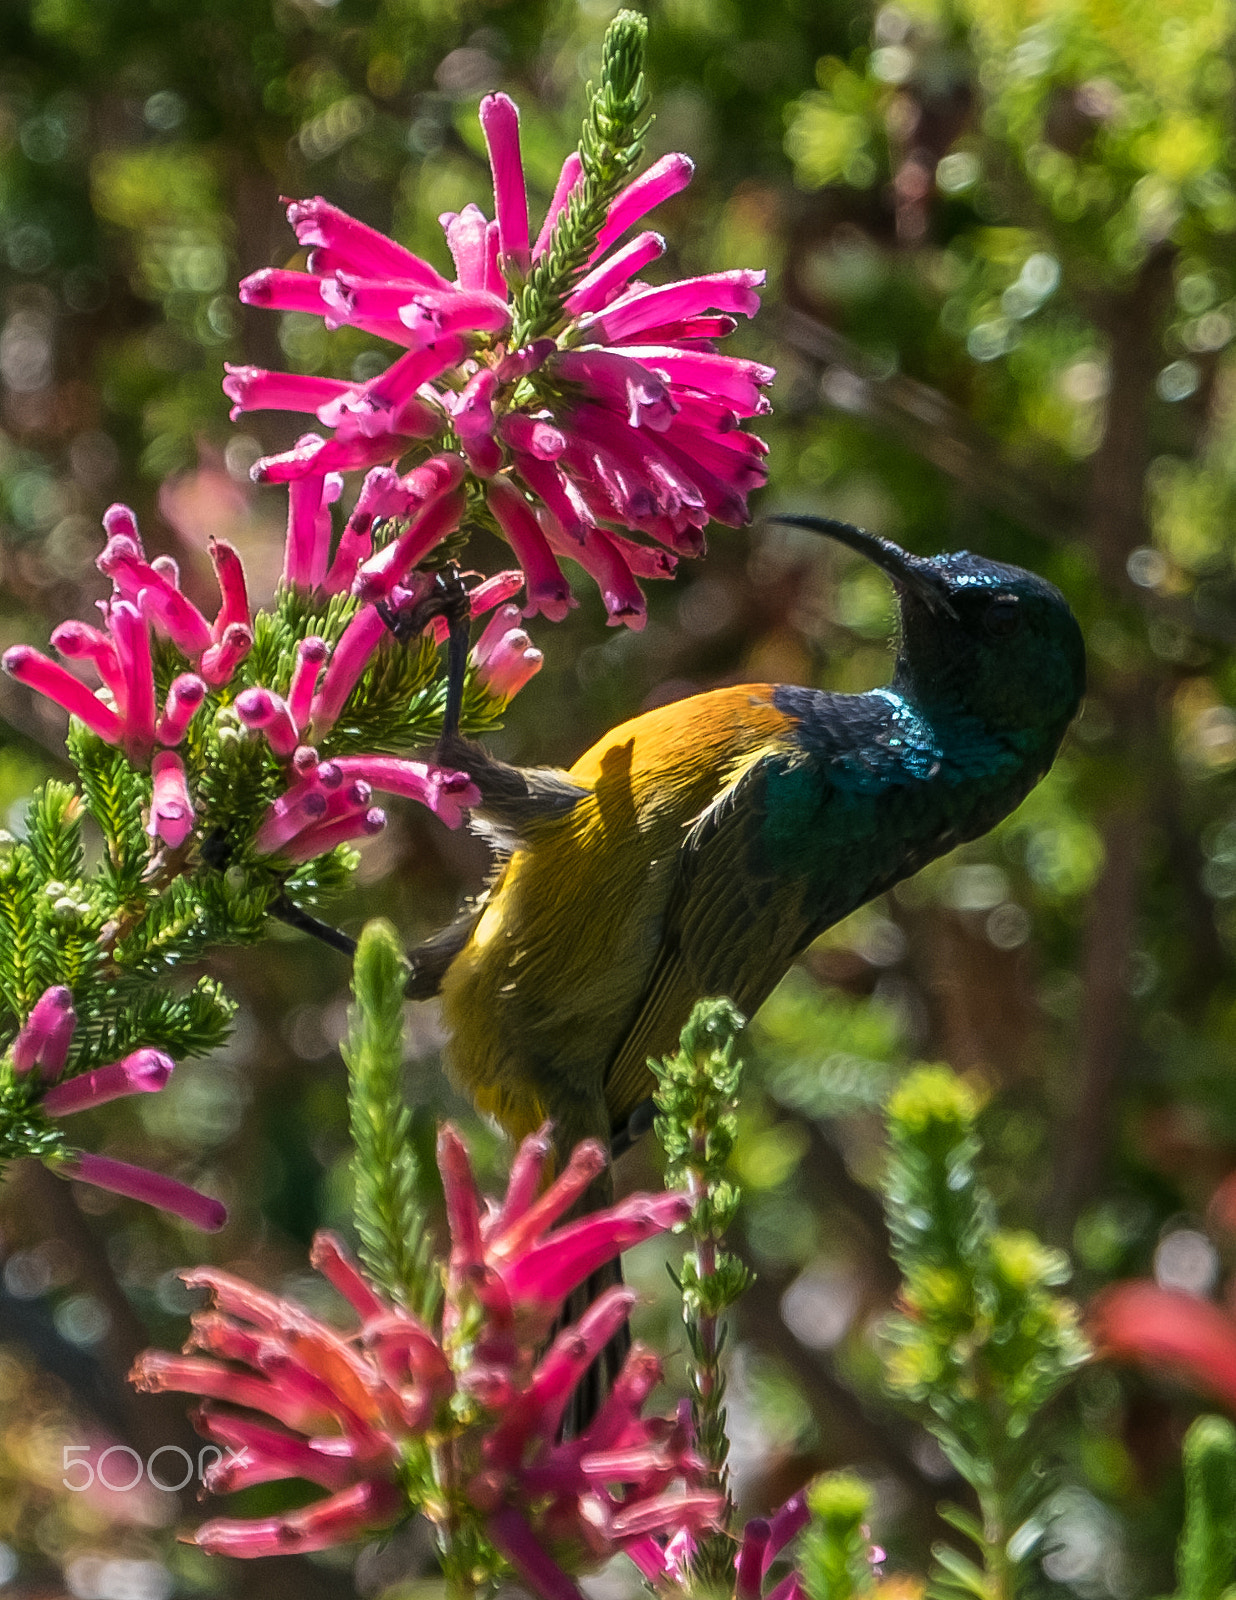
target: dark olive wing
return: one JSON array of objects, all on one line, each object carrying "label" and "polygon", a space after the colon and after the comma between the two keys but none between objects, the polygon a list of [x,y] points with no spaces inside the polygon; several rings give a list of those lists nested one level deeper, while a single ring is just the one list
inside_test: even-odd
[{"label": "dark olive wing", "polygon": [[766,840],[768,787],[802,759],[787,753],[766,754],[740,775],[693,824],[681,849],[677,878],[668,903],[662,942],[635,1019],[608,1068],[604,1087],[612,1125],[618,1128],[654,1089],[646,1060],[671,1052],[696,1001],[726,995],[749,1017],[762,1002],[815,932],[807,883],[774,862]]}]

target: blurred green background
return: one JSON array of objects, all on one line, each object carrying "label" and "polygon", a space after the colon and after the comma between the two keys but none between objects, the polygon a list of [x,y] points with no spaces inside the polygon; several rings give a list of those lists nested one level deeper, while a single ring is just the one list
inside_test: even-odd
[{"label": "blurred green background", "polygon": [[[594,588],[562,626],[532,625],[547,661],[494,742],[509,759],[569,763],[608,726],[645,706],[729,681],[774,680],[862,690],[887,676],[892,597],[878,572],[808,537],[758,526],[762,510],[820,511],[858,521],[923,553],[967,547],[1040,570],[1067,592],[1088,637],[1091,680],[1085,711],[1050,777],[1006,823],[828,934],[789,976],[752,1027],[738,1174],[747,1187],[738,1243],[761,1277],[740,1314],[730,1406],[739,1497],[762,1512],[823,1466],[856,1464],[878,1485],[878,1537],[896,1567],[921,1567],[950,1470],[936,1447],[881,1400],[870,1339],[894,1285],[877,1202],[881,1096],[913,1060],[943,1059],[987,1084],[987,1163],[1006,1217],[1071,1248],[1079,1297],[1132,1273],[1204,1294],[1222,1293],[1234,1242],[1205,1223],[1209,1192],[1236,1163],[1236,580],[1231,512],[1236,475],[1236,209],[1231,8],[1217,0],[905,0],[656,0],[650,6],[651,154],[683,148],[699,163],[694,185],[660,213],[668,274],[767,265],[766,309],[733,347],[776,365],[769,483],[749,531],[716,530],[707,557],[655,589],[645,632],[607,631]],[[101,598],[99,514],[116,498],[136,506],[149,546],[177,556],[189,590],[208,587],[204,537],[222,531],[242,549],[258,594],[278,575],[283,504],[247,481],[253,459],[294,439],[297,420],[260,414],[231,427],[218,386],[224,359],[360,378],[375,369],[363,337],[237,305],[236,279],[293,257],[278,197],[320,193],[445,265],[437,213],[489,198],[475,104],[492,87],[518,99],[537,216],[577,130],[611,3],[531,0],[7,0],[0,8],[0,646],[32,641]],[[316,1225],[346,1223],[348,1147],[340,1037],[348,976],[340,957],[277,929],[263,949],[210,962],[244,1005],[230,1049],[184,1070],[166,1093],[97,1113],[97,1148],[147,1158],[224,1196],[234,1221],[210,1241],[96,1190],[84,1210],[42,1169],[14,1169],[0,1193],[0,1593],[111,1600],[372,1593],[430,1566],[414,1531],[385,1550],[252,1565],[212,1561],[173,1542],[192,1490],[70,1494],[61,1485],[65,1444],[195,1447],[179,1404],[129,1396],[122,1378],[136,1349],[183,1338],[185,1301],[173,1268],[208,1257],[313,1300],[304,1249]],[[1179,1513],[1178,1441],[1198,1402],[1172,1385],[1096,1367],[1066,1401],[1064,1475],[1044,1591],[1123,1600],[1164,1590]],[[411,940],[441,924],[485,876],[485,850],[408,807],[367,854],[341,924],[385,912]],[[0,821],[17,830],[32,786],[66,770],[58,712],[0,679]],[[440,1077],[436,1017],[428,1005],[412,1013],[409,1083],[428,1151],[435,1116],[459,1116],[496,1170],[503,1152]],[[660,1257],[633,1261],[647,1331],[672,1350],[680,1340]],[[620,1173],[626,1187],[656,1182],[656,1153],[644,1148]]]}]

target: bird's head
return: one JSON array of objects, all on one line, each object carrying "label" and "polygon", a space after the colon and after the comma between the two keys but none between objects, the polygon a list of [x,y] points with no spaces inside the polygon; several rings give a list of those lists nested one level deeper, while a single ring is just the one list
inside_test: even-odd
[{"label": "bird's head", "polygon": [[781,516],[769,520],[818,532],[853,548],[888,574],[896,590],[900,614],[900,637],[894,686],[925,705],[953,706],[978,716],[992,729],[1055,731],[1057,739],[1076,713],[1085,689],[1085,651],[1080,629],[1064,597],[1050,582],[1026,570],[962,551],[922,558],[877,535],[828,518]]}]

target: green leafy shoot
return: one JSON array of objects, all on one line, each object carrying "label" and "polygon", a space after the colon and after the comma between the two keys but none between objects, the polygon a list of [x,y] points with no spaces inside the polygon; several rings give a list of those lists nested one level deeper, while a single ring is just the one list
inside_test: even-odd
[{"label": "green leafy shoot", "polygon": [[512,349],[555,331],[561,322],[563,303],[587,264],[612,201],[630,179],[640,161],[649,124],[642,121],[649,101],[643,72],[648,22],[636,12],[622,10],[610,23],[603,45],[599,91],[590,82],[586,90],[589,106],[578,146],[583,175],[559,219],[547,250],[533,267],[515,305]]},{"label": "green leafy shoot", "polygon": [[872,1552],[867,1528],[875,1498],[869,1486],[853,1473],[841,1471],[823,1475],[807,1489],[807,1503],[812,1518],[802,1535],[799,1548],[799,1566],[808,1600],[857,1600],[873,1592]]},{"label": "green leafy shoot", "polygon": [[1177,1553],[1177,1591],[1174,1600],[1220,1600],[1236,1583],[1236,1517],[1232,1516],[1236,1500],[1236,1427],[1226,1419],[1212,1415],[1199,1417],[1191,1426],[1184,1441],[1183,1452],[1186,1504],[1184,1524]]},{"label": "green leafy shoot", "polygon": [[[726,1174],[737,1131],[736,1112],[742,1071],[735,1047],[745,1019],[728,1000],[709,1000],[698,1003],[682,1032],[679,1051],[663,1061],[649,1063],[657,1081],[655,1133],[666,1155],[666,1187],[685,1190],[696,1203],[685,1228],[692,1241],[676,1282],[681,1293],[688,1344],[688,1373],[697,1446],[708,1466],[711,1482],[726,1495],[730,1513],[724,1373],[721,1364],[726,1329],[722,1317],[753,1280],[745,1265],[723,1247],[741,1196]],[[707,1592],[732,1578],[733,1546],[725,1533],[701,1539],[692,1563],[693,1578]]]},{"label": "green leafy shoot", "polygon": [[992,1202],[978,1175],[977,1101],[971,1090],[945,1067],[924,1067],[911,1074],[892,1097],[887,1114],[891,1151],[884,1196],[895,1258],[903,1276],[900,1312],[888,1321],[885,1375],[889,1387],[934,1433],[947,1457],[977,1494],[980,1520],[957,1507],[944,1508],[945,1518],[977,1546],[979,1563],[945,1545],[935,1547],[937,1567],[927,1593],[934,1600],[1013,1600],[1028,1563],[1038,1550],[1047,1525],[1041,1509],[1050,1484],[1044,1469],[1042,1410],[1089,1353],[1072,1303],[1054,1291],[1070,1276],[1067,1258],[1029,1234],[999,1229]]},{"label": "green leafy shoot", "polygon": [[372,1279],[394,1300],[425,1320],[432,1319],[440,1289],[418,1196],[418,1164],[409,1136],[410,1116],[400,1085],[403,1056],[403,993],[407,970],[397,935],[387,922],[373,921],[362,932],[355,961],[349,1037],[343,1052],[349,1071],[349,1110],[353,1144],[354,1212],[362,1260]]}]

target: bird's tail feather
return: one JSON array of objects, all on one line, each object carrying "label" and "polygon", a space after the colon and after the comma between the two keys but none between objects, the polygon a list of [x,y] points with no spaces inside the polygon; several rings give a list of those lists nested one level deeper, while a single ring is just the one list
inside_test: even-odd
[{"label": "bird's tail feather", "polygon": [[[624,1322],[590,1366],[573,1392],[562,1421],[561,1436],[564,1440],[579,1438],[591,1423],[610,1391],[626,1359],[632,1343],[629,1325]],[[577,1322],[587,1309],[609,1289],[622,1286],[624,1280],[620,1258],[616,1257],[594,1273],[568,1297],[551,1333],[550,1342],[565,1327]]]}]

